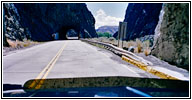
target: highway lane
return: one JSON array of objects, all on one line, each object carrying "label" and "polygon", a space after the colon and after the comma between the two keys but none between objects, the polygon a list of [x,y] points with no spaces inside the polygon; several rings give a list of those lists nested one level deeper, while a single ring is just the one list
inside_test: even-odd
[{"label": "highway lane", "polygon": [[24,84],[27,80],[32,79],[34,79],[44,68],[51,60],[56,54],[61,47],[62,47],[63,41],[52,41],[54,42],[50,42],[38,45],[33,47],[18,51],[15,53],[10,54],[6,56],[3,56],[3,83],[6,84]]},{"label": "highway lane", "polygon": [[110,76],[121,76],[136,77],[157,78],[159,78],[138,68],[131,65],[126,62],[121,60],[121,58],[112,53],[108,51],[91,45],[86,43],[79,40],[65,40],[61,41],[55,41],[49,42],[35,46],[33,47],[18,51],[18,52],[3,56],[3,84],[18,84],[22,85],[27,81],[31,79],[40,78],[62,78],[83,77],[87,77]]}]

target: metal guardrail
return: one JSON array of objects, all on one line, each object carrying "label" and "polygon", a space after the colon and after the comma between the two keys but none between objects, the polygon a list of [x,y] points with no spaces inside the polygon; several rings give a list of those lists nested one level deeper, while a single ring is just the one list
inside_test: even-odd
[{"label": "metal guardrail", "polygon": [[85,39],[81,40],[89,43],[93,45],[95,44],[99,45],[104,46],[104,48],[108,49],[113,52],[119,55],[121,55],[122,59],[123,60],[134,65],[143,70],[159,77],[165,79],[180,80],[182,79],[179,79],[171,75],[169,75],[166,73],[156,70],[149,66],[153,65],[152,63],[143,59],[143,58],[136,55],[135,54],[128,51],[124,50],[121,48],[116,47],[111,44],[100,42],[93,41]]},{"label": "metal guardrail", "polygon": [[80,39],[83,41],[87,42],[91,44],[97,44],[103,46],[105,47],[103,48],[106,48],[115,53],[121,55],[123,55],[134,60],[144,63],[146,65],[154,65],[152,63],[146,60],[141,57],[138,56],[131,52],[125,50],[121,48],[119,48],[111,44],[100,42],[90,40],[86,39]]}]

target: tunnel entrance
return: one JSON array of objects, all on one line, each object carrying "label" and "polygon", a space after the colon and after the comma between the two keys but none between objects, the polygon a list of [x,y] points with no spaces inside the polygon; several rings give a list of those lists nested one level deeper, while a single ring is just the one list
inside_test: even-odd
[{"label": "tunnel entrance", "polygon": [[68,40],[70,39],[71,40],[75,40],[79,39],[79,32],[77,32],[73,29],[69,29],[67,32],[66,36]]},{"label": "tunnel entrance", "polygon": [[58,40],[68,40],[71,39],[69,40],[74,39],[79,39],[80,34],[78,30],[76,28],[72,27],[62,27],[58,32],[59,37]]}]

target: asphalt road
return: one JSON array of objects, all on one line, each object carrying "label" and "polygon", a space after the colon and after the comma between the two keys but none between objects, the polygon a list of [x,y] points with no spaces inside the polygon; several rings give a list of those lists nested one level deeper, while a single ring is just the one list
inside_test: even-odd
[{"label": "asphalt road", "polygon": [[44,78],[44,79],[51,78],[62,78],[83,77],[87,77],[110,76],[121,76],[136,77],[157,78],[157,77],[138,68],[131,65],[124,61],[122,61],[120,57],[108,51],[91,45],[86,43],[79,40],[65,40],[63,41],[55,41],[49,42],[32,47],[22,50],[20,50],[14,53],[4,56],[3,57],[3,84],[18,84],[22,85],[27,81],[31,79],[35,79]]}]

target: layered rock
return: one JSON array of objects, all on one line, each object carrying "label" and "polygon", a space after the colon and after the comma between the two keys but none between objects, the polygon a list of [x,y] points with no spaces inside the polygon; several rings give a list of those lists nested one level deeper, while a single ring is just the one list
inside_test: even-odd
[{"label": "layered rock", "polygon": [[23,41],[25,39],[30,39],[30,34],[27,33],[26,29],[21,26],[20,21],[20,17],[17,10],[14,5],[14,4],[9,3],[5,3],[3,6],[3,44],[4,46],[8,46],[8,44],[6,40],[7,39],[14,40],[18,40]]},{"label": "layered rock", "polygon": [[163,9],[164,15],[163,13],[162,20],[159,24],[155,34],[156,34],[156,41],[152,50],[151,54],[152,54],[160,58],[161,59],[186,69],[189,69],[189,4],[181,3],[177,3],[173,4],[167,3],[169,4],[164,4]]},{"label": "layered rock", "polygon": [[[4,9],[5,15],[5,24],[4,24],[6,31],[12,31],[10,32],[5,32],[5,41],[7,39],[6,38],[17,39],[21,40],[26,37],[30,37],[31,35],[31,40],[40,41],[47,41],[52,40],[54,39],[52,35],[52,34],[57,33],[59,33],[59,39],[66,39],[66,34],[68,30],[72,29],[76,31],[81,37],[95,37],[97,36],[94,25],[95,24],[95,20],[93,16],[89,10],[87,8],[86,4],[82,3],[15,3],[13,4],[9,3],[5,3]],[[14,27],[16,28],[11,28]]]},{"label": "layered rock", "polygon": [[142,42],[149,41],[150,44],[149,45],[151,48],[153,45],[154,39],[154,35],[146,35],[143,37],[137,38]]},{"label": "layered rock", "polygon": [[35,40],[41,41],[48,40],[52,40],[52,34],[56,32],[59,32],[60,39],[66,39],[66,34],[69,29],[73,29],[81,34],[81,36],[85,36],[83,34],[85,30],[93,37],[97,36],[96,35],[95,28],[94,26],[95,22],[94,18],[91,13],[87,8],[86,4],[80,3],[36,3],[30,4],[26,3],[24,4],[18,3],[20,4],[15,4],[15,5],[17,8],[20,15],[22,15],[21,18],[21,23],[24,27],[28,27],[32,34],[32,39]]},{"label": "layered rock", "polygon": [[[159,14],[162,7],[162,4],[160,3],[129,3],[128,7],[127,8],[125,17],[124,22],[126,22],[128,23],[127,28],[126,40],[132,40],[136,38],[142,37],[146,35],[153,35],[157,24],[159,19]],[[117,36],[118,33],[114,34],[114,37],[118,37]]]}]

